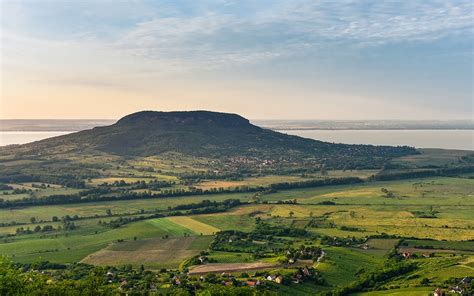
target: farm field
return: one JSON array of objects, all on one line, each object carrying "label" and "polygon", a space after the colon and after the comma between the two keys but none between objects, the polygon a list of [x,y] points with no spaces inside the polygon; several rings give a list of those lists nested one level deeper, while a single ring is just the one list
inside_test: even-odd
[{"label": "farm field", "polygon": [[179,225],[184,227],[192,231],[197,234],[206,235],[211,235],[216,233],[221,230],[220,229],[210,225],[201,222],[191,217],[183,216],[176,216],[178,217],[173,217],[165,218],[172,222]]},{"label": "farm field", "polygon": [[[399,253],[409,252],[418,256],[405,263],[414,262],[418,269],[383,283],[383,294],[360,293],[355,295],[424,295],[435,285],[445,285],[453,279],[474,275],[474,250],[473,180],[460,177],[433,177],[395,181],[375,181],[359,184],[278,190],[262,193],[256,198],[256,192],[221,193],[161,198],[138,198],[130,200],[104,201],[0,209],[0,233],[3,237],[0,243],[0,253],[19,263],[43,261],[61,264],[79,262],[96,266],[112,266],[116,268],[127,265],[152,271],[166,269],[184,273],[189,269],[189,276],[196,276],[229,272],[258,278],[260,274],[292,274],[297,268],[307,266],[318,271],[320,285],[308,282],[277,287],[273,290],[284,294],[291,290],[304,295],[311,295],[315,290],[322,294],[336,287],[345,287],[355,282],[364,274],[375,273],[384,266],[394,250]],[[324,249],[324,256],[318,261],[302,260],[292,265],[285,265],[285,251],[304,245]],[[213,212],[196,213],[192,212],[203,200],[209,200],[208,204],[221,203],[229,199],[240,200],[241,204]],[[306,234],[293,237],[277,233],[281,229],[296,229]],[[229,231],[237,233],[225,243],[216,243],[216,238]],[[72,230],[61,229],[67,225],[63,219],[67,215],[74,226]],[[419,281],[428,277],[431,287],[424,287]],[[263,226],[273,229],[264,235],[258,235]],[[180,207],[189,214],[177,213],[174,207]],[[52,231],[34,231],[38,228],[52,227]],[[205,258],[208,262],[199,265],[198,257]],[[271,176],[259,180],[283,180]],[[19,227],[30,232],[18,233]],[[123,179],[131,183],[139,179]],[[65,188],[53,187],[49,190],[61,190]],[[245,239],[233,238],[248,235]],[[107,182],[119,181],[109,178]],[[387,197],[387,191],[393,194]]]},{"label": "farm field", "polygon": [[114,243],[103,249],[89,255],[80,261],[82,262],[97,265],[104,265],[109,266],[131,264],[135,266],[143,265],[148,269],[174,268],[178,268],[181,262],[207,249],[213,237],[201,236],[195,237],[159,238],[131,241]]}]

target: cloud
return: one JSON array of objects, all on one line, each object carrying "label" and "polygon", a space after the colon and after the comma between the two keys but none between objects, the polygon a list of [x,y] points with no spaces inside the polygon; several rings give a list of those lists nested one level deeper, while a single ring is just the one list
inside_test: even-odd
[{"label": "cloud", "polygon": [[[166,61],[178,67],[212,68],[231,65],[252,64],[274,59],[315,53],[323,50],[332,51],[334,46],[355,47],[379,46],[388,43],[427,42],[448,36],[459,34],[472,36],[473,16],[471,1],[444,1],[438,2],[418,1],[286,1],[269,6],[263,5],[247,16],[217,9],[208,9],[196,15],[181,14],[171,17],[158,18],[138,23],[124,32],[110,45],[123,53],[163,62]],[[239,5],[229,2],[227,6]]]}]

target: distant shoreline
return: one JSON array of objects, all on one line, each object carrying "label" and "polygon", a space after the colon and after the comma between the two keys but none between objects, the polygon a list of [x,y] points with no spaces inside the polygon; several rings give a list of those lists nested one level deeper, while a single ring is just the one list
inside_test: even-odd
[{"label": "distant shoreline", "polygon": [[[414,120],[357,120],[251,120],[252,123],[261,127],[278,131],[297,131],[338,130],[342,131],[347,130],[377,130],[381,131],[386,130],[474,130],[474,121],[464,120],[441,121],[431,120],[422,120],[418,121]],[[100,126],[105,126],[114,124],[117,120],[103,119],[4,119],[0,119],[0,132],[74,132],[89,129]]]}]

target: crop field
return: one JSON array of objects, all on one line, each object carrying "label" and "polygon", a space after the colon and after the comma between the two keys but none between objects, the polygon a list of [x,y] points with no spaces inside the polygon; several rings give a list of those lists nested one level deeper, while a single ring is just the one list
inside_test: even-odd
[{"label": "crop field", "polygon": [[255,218],[246,214],[239,215],[235,215],[230,213],[224,214],[218,214],[200,215],[192,216],[193,219],[222,230],[227,230],[238,229],[241,231],[246,231],[248,232],[255,228]]},{"label": "crop field", "polygon": [[148,269],[171,268],[178,268],[181,262],[190,257],[199,254],[200,251],[207,249],[212,238],[204,236],[202,237],[191,237],[169,238],[165,239],[159,238],[115,243],[97,252],[90,254],[80,262],[98,265],[105,265],[112,266],[128,264],[139,266],[142,264]]},{"label": "crop field", "polygon": [[0,244],[0,253],[9,256],[14,256],[15,260],[22,262],[26,262],[40,258],[54,262],[75,262],[79,261],[87,255],[105,247],[110,243],[120,240],[129,241],[135,238],[142,239],[146,238],[177,237],[182,237],[186,234],[192,234],[194,233],[190,230],[163,218],[132,223],[120,228],[96,232],[92,230],[82,234],[80,229],[69,234],[64,234],[56,236],[47,236],[43,238],[33,238],[19,237],[19,239],[6,243]]},{"label": "crop field", "polygon": [[204,235],[211,235],[216,233],[221,230],[220,229],[210,225],[201,222],[197,220],[190,217],[184,216],[175,216],[177,217],[173,217],[165,218],[168,220],[174,223],[193,231],[193,233]]}]

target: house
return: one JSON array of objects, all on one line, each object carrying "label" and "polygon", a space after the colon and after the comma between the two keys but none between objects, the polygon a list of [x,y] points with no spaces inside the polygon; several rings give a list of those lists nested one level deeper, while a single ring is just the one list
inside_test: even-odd
[{"label": "house", "polygon": [[250,287],[254,287],[260,285],[260,281],[256,280],[258,281],[251,280],[249,281],[248,282],[247,280],[246,285]]},{"label": "house", "polygon": [[120,284],[120,288],[123,288],[128,285],[128,282],[125,278]]},{"label": "house", "polygon": [[441,289],[437,288],[433,293],[434,296],[443,296],[444,293],[443,292]]},{"label": "house", "polygon": [[295,259],[294,258],[290,258],[288,261],[289,264],[294,264],[295,263]]},{"label": "house", "polygon": [[269,275],[265,278],[269,281],[275,281],[276,276],[274,275]]},{"label": "house", "polygon": [[281,276],[277,276],[274,281],[279,284],[281,284],[283,281],[283,277],[280,275]]},{"label": "house", "polygon": [[181,282],[179,277],[175,276],[173,278],[173,283],[176,285],[181,285]]},{"label": "house", "polygon": [[411,258],[412,254],[409,252],[403,252],[402,255],[405,259]]},{"label": "house", "polygon": [[462,288],[458,286],[454,286],[454,288],[453,286],[449,292],[452,293],[462,294],[463,290]]}]

